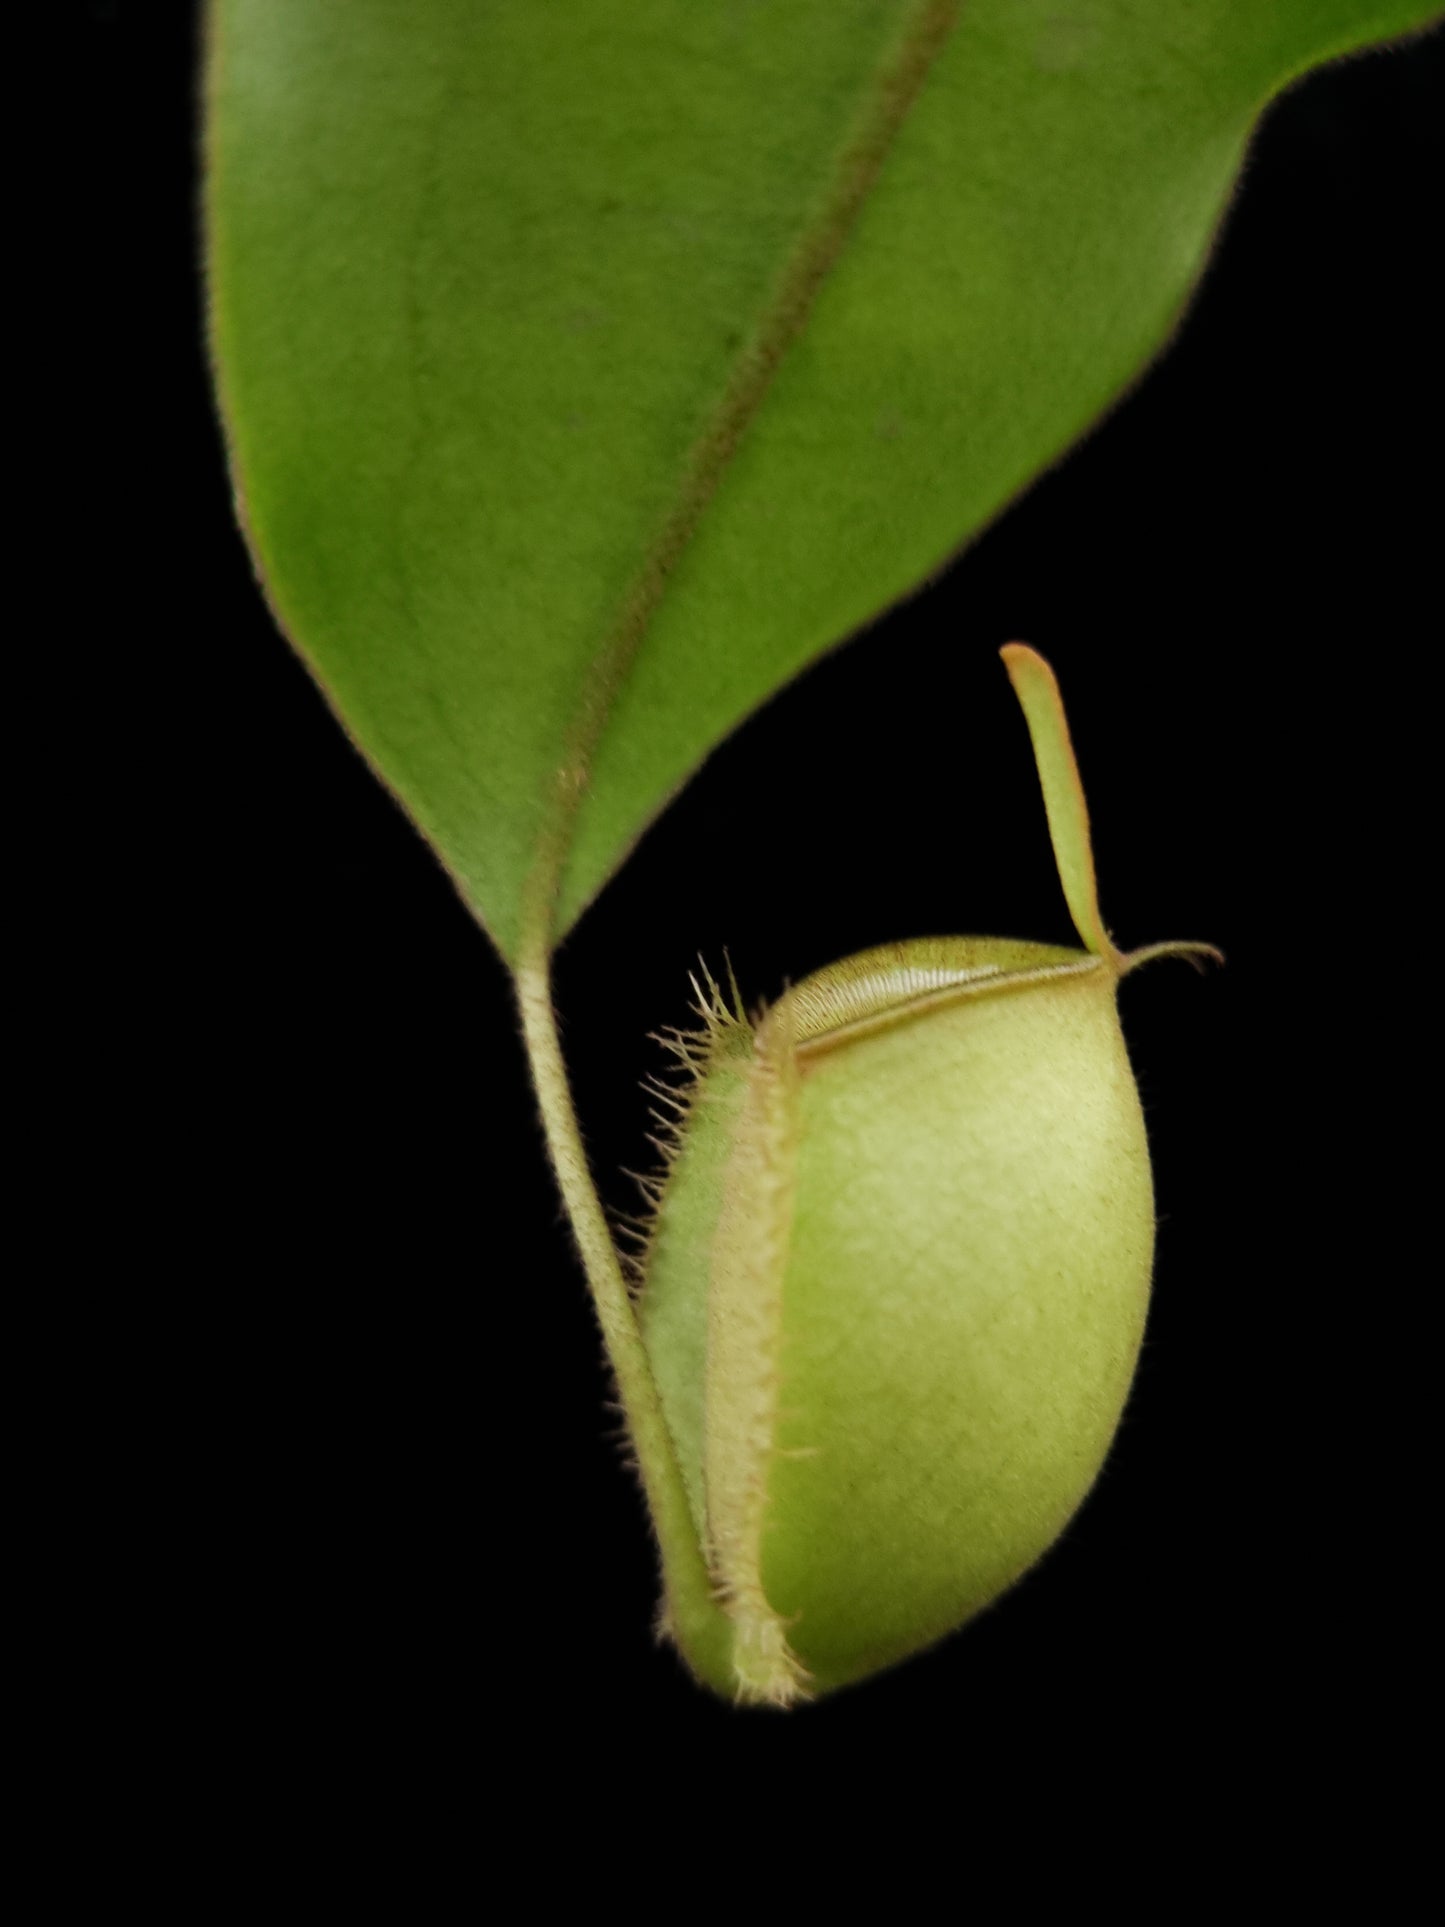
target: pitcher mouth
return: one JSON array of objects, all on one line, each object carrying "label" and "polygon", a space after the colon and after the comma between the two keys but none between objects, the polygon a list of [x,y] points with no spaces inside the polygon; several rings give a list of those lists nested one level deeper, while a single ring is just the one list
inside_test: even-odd
[{"label": "pitcher mouth", "polygon": [[857,1039],[963,1001],[1007,993],[1065,979],[1101,973],[1115,983],[1149,961],[1179,955],[1201,967],[1206,959],[1223,964],[1223,955],[1215,946],[1190,940],[1157,943],[1123,953],[1111,947],[1107,953],[1008,939],[958,937],[921,939],[882,945],[820,970],[787,991],[764,1020],[788,1027],[794,1051],[804,1061]]},{"label": "pitcher mouth", "polygon": [[803,1061],[846,1043],[959,1002],[1003,993],[1060,978],[1108,971],[1107,960],[1079,949],[1009,939],[953,937],[920,939],[880,946],[818,971],[787,991],[770,1013],[768,1020],[787,1027],[794,1050]]}]

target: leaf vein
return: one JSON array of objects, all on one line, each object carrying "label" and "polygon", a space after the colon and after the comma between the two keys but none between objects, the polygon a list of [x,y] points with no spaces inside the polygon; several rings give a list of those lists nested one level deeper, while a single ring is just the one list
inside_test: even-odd
[{"label": "leaf vein", "polygon": [[835,161],[830,185],[786,261],[767,307],[739,356],[713,415],[685,462],[675,498],[606,637],[590,663],[568,732],[523,893],[523,949],[544,955],[552,946],[558,894],[574,825],[586,791],[591,763],[617,698],[677,568],[746,433],[759,412],[783,358],[801,332],[821,288],[842,253],[858,217],[909,113],[962,11],[963,0],[921,0],[875,75],[873,86]]}]

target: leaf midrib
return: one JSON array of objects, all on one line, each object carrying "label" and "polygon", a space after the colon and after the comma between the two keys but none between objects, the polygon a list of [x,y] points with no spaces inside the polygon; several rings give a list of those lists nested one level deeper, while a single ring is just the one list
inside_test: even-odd
[{"label": "leaf midrib", "polygon": [[874,74],[871,88],[833,164],[832,181],[795,243],[750,340],[741,348],[711,419],[683,465],[675,498],[603,643],[588,664],[522,892],[519,952],[535,961],[545,960],[553,947],[558,896],[575,822],[585,796],[591,765],[613,707],[681,560],[748,429],[761,408],[784,355],[801,332],[824,283],[838,259],[909,112],[962,12],[963,0],[922,0]]}]

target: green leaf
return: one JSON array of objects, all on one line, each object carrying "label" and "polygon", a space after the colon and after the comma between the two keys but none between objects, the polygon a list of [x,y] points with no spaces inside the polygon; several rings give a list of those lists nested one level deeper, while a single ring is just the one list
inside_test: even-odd
[{"label": "green leaf", "polygon": [[242,513],[274,608],[358,744],[430,838],[505,954],[561,936],[712,745],[807,662],[920,582],[1096,419],[1167,336],[1198,273],[1256,116],[1274,92],[1311,63],[1434,17],[1418,0],[447,0],[213,0],[209,65],[208,215],[214,351]]}]

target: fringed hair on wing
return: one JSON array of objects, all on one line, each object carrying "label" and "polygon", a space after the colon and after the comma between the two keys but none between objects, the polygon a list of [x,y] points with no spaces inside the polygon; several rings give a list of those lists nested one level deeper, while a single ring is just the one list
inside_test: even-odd
[{"label": "fringed hair on wing", "polygon": [[720,1053],[751,1049],[755,1023],[761,1020],[761,1010],[752,1020],[745,1011],[730,960],[724,955],[724,987],[701,958],[689,977],[695,1026],[668,1027],[651,1035],[671,1060],[662,1072],[644,1078],[642,1087],[651,1101],[648,1142],[659,1157],[659,1168],[647,1173],[626,1172],[641,1192],[642,1206],[638,1212],[614,1214],[625,1266],[634,1291],[641,1285],[661,1204],[693,1110],[705,1095],[709,1074]]}]

